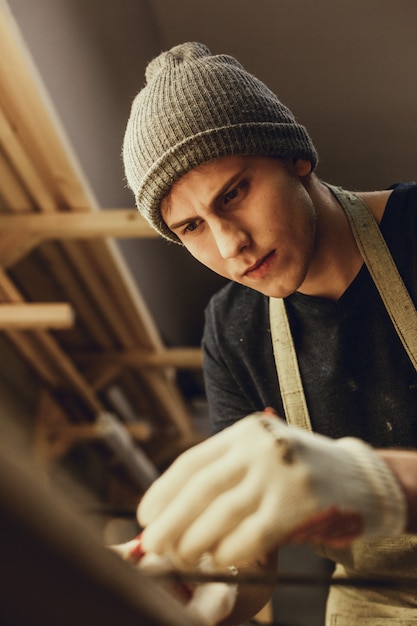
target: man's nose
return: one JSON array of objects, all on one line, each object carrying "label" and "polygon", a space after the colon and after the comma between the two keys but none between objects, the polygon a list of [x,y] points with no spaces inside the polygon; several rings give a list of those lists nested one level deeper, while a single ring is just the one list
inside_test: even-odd
[{"label": "man's nose", "polygon": [[245,229],[240,225],[231,221],[218,218],[212,226],[212,230],[220,255],[225,259],[236,257],[249,243],[250,238]]}]

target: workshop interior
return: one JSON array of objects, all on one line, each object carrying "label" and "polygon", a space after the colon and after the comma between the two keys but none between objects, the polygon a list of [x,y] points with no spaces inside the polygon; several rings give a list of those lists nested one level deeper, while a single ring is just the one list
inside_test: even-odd
[{"label": "workshop interior", "polygon": [[[200,345],[206,304],[226,281],[192,259],[180,246],[160,239],[137,212],[121,166],[121,144],[132,100],[143,84],[146,64],[163,50],[186,41],[200,41],[216,53],[230,53],[271,88],[309,130],[320,156],[318,175],[326,181],[352,189],[384,189],[397,182],[416,180],[417,144],[417,6],[414,0],[315,0],[209,0],[0,0],[0,418],[2,431],[0,453],[1,598],[1,625],[126,624],[174,625],[191,623],[177,602],[142,574],[119,559],[106,546],[129,540],[140,531],[135,514],[138,501],[152,482],[185,450],[210,436]],[[324,616],[325,586],[299,586],[295,583],[278,587],[273,602],[253,620],[278,626],[321,626]],[[285,548],[282,555],[282,571],[324,577],[329,566],[305,548]]]}]

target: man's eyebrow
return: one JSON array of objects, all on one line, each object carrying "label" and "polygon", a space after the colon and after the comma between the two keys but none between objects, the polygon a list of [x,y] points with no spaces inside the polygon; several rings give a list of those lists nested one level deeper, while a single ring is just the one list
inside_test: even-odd
[{"label": "man's eyebrow", "polygon": [[[246,165],[237,172],[230,177],[215,194],[209,203],[209,207],[215,205],[221,196],[240,178],[248,166]],[[167,226],[172,230],[175,230],[189,223],[198,218],[197,216],[190,216],[180,221],[175,223]]]},{"label": "man's eyebrow", "polygon": [[195,217],[189,217],[182,220],[171,225],[167,224],[169,229],[173,231],[191,222],[197,218]]}]

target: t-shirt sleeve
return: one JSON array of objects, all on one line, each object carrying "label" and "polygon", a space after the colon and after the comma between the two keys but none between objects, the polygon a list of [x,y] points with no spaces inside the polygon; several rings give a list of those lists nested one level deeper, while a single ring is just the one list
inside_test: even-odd
[{"label": "t-shirt sleeve", "polygon": [[239,356],[231,354],[230,347],[225,343],[223,334],[219,332],[222,326],[218,311],[210,303],[205,312],[205,326],[202,344],[203,356],[203,370],[206,394],[209,406],[209,412],[212,429],[214,433],[224,429],[243,417],[258,409],[242,387],[242,383],[234,373],[232,362]]}]

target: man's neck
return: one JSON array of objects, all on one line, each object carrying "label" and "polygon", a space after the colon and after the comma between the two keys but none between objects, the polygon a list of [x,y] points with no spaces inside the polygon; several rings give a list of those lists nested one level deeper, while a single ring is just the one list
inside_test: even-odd
[{"label": "man's neck", "polygon": [[[308,190],[316,207],[317,215],[317,226],[315,250],[308,274],[298,291],[307,295],[312,295],[333,300],[338,300],[355,278],[363,265],[363,260],[359,251],[348,220],[340,204],[328,188],[316,178],[310,181]],[[379,222],[382,217],[390,192],[383,191],[359,194],[365,201]]]}]

